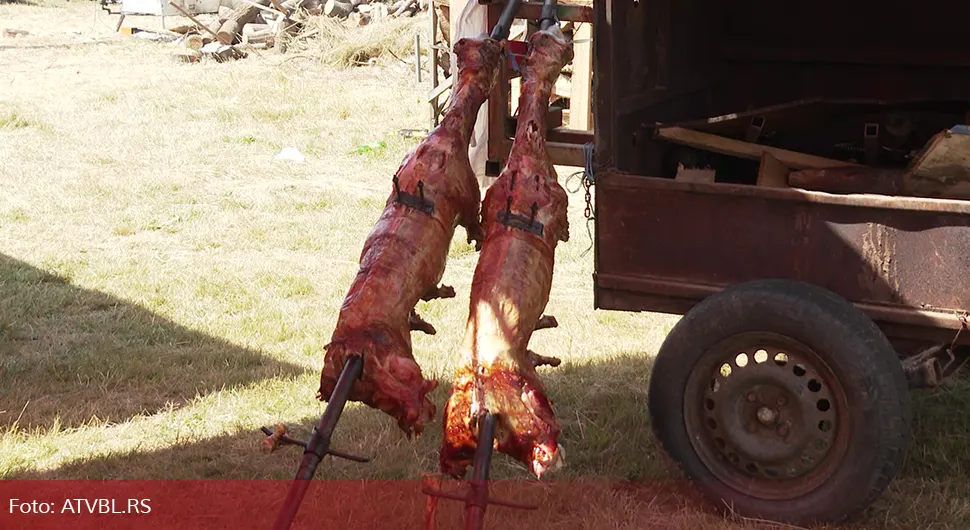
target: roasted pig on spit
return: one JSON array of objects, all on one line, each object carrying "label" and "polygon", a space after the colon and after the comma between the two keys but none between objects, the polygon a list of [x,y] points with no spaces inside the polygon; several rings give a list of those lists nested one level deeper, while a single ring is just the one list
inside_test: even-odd
[{"label": "roasted pig on spit", "polygon": [[435,329],[414,311],[417,301],[454,297],[454,289],[440,285],[450,245],[458,224],[465,228],[469,242],[474,240],[478,250],[484,237],[479,218],[481,193],[468,157],[468,148],[478,112],[496,81],[504,43],[485,37],[460,39],[454,46],[458,69],[452,101],[439,126],[413,151],[406,156],[393,178],[394,188],[378,221],[363,246],[359,271],[344,301],[331,340],[327,346],[317,399],[328,399],[349,356],[362,355],[364,366],[360,378],[353,386],[348,399],[362,402],[393,416],[404,433],[420,435],[425,425],[435,414],[435,406],[427,396],[438,384],[426,379],[413,357],[410,331],[418,330],[433,334]]},{"label": "roasted pig on spit", "polygon": [[461,479],[475,454],[477,424],[486,412],[497,416],[496,448],[527,465],[538,476],[561,464],[558,440],[560,429],[535,367],[544,364],[558,365],[558,359],[539,356],[527,348],[534,330],[557,325],[554,319],[543,314],[549,298],[557,243],[568,240],[567,194],[557,181],[557,175],[545,145],[549,96],[564,65],[572,59],[572,48],[556,24],[536,33],[529,39],[530,53],[521,63],[522,85],[516,134],[505,170],[487,191],[482,210],[485,238],[472,282],[470,310],[461,355],[464,365],[459,368],[445,412],[444,439],[440,459],[441,472]]}]

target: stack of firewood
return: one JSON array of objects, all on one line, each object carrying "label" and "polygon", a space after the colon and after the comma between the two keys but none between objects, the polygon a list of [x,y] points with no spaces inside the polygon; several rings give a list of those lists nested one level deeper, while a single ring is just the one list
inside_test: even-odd
[{"label": "stack of firewood", "polygon": [[428,8],[429,2],[425,0],[325,0],[322,12],[325,16],[346,20],[350,26],[361,26],[389,18],[410,17]]},{"label": "stack of firewood", "polygon": [[281,51],[287,35],[294,35],[300,31],[310,14],[322,12],[318,0],[287,0],[282,3],[278,0],[232,0],[230,5],[220,6],[218,16],[206,24],[184,12],[193,21],[192,25],[175,28],[171,31],[185,34],[185,49],[177,55],[185,61],[195,62],[205,55],[220,61],[245,57],[246,53],[242,48],[249,47],[255,49],[275,47]]},{"label": "stack of firewood", "polygon": [[409,17],[428,8],[429,0],[231,0],[231,5],[220,6],[219,15],[207,24],[194,17],[190,17],[193,24],[172,30],[184,34],[185,49],[176,54],[184,61],[195,62],[205,56],[221,61],[246,57],[246,49],[274,48],[283,53],[287,42],[309,36],[313,32],[303,32],[304,28],[313,16],[322,16],[337,19],[350,26],[357,27],[392,18]]}]

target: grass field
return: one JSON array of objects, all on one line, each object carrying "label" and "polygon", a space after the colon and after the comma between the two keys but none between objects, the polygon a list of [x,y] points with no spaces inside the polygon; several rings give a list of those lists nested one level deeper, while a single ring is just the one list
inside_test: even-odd
[{"label": "grass field", "polygon": [[[338,69],[311,59],[261,54],[227,64],[177,65],[168,45],[112,36],[113,24],[91,1],[0,4],[0,27],[30,30],[30,37],[0,39],[0,478],[169,479],[289,479],[299,459],[296,449],[265,455],[258,451],[258,426],[284,422],[304,437],[324,408],[314,397],[323,353],[363,244],[388,195],[392,172],[416,142],[397,135],[398,129],[427,127],[426,84],[416,88],[409,67],[393,60],[373,67]],[[645,401],[651,358],[677,317],[592,310],[592,261],[580,193],[570,195],[571,238],[557,253],[556,275],[547,312],[558,317],[560,328],[536,333],[533,350],[563,358],[563,366],[543,372],[562,425],[567,467],[554,478],[636,481],[639,488],[594,489],[571,502],[555,501],[559,515],[551,518],[496,510],[491,520],[526,521],[534,528],[772,528],[768,524],[718,516],[681,485],[680,475],[664,460],[649,432]],[[917,393],[915,431],[906,466],[887,492],[853,528],[934,529],[970,527],[970,384],[956,379],[940,390]],[[415,441],[406,440],[388,417],[351,403],[333,442],[343,450],[377,457],[367,466],[339,461],[323,464],[317,477],[344,479],[416,479],[436,469],[440,422]],[[419,312],[438,328],[438,336],[414,335],[416,357],[428,375],[443,382],[432,398],[443,406],[467,312],[469,285],[477,257],[458,230],[444,282],[457,288],[458,298],[418,304]],[[492,471],[497,478],[528,478],[526,470],[499,457]],[[296,146],[307,158],[303,164],[273,159],[283,146]],[[381,140],[387,147],[356,155],[356,146]],[[425,501],[417,497],[411,507],[419,515]],[[576,168],[560,168],[563,179]]]}]

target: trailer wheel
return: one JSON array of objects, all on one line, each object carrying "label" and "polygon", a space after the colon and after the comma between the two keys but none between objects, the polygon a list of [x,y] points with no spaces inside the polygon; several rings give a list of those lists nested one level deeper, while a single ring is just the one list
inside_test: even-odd
[{"label": "trailer wheel", "polygon": [[911,414],[907,382],[894,349],[873,321],[846,300],[826,290],[805,283],[783,280],[764,280],[731,287],[702,301],[673,328],[660,349],[650,377],[649,408],[653,430],[665,450],[709,500],[740,515],[802,525],[842,522],[858,514],[880,496],[902,464],[908,444]]}]

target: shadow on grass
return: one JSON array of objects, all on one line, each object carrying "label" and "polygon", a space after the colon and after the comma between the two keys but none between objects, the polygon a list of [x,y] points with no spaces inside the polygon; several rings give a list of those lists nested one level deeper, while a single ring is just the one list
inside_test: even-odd
[{"label": "shadow on grass", "polygon": [[[541,481],[551,485],[543,489],[523,466],[500,454],[493,459],[492,479],[510,481],[526,489],[519,498],[542,500],[542,516],[495,508],[495,522],[504,521],[522,528],[521,519],[535,517],[536,528],[662,527],[667,528],[768,528],[721,518],[687,483],[661,452],[650,430],[646,401],[651,361],[645,354],[619,354],[608,361],[583,364],[566,362],[561,367],[540,369],[564,432],[561,436],[567,467]],[[970,526],[968,491],[970,484],[970,420],[962,412],[970,403],[970,382],[955,378],[941,390],[914,392],[915,414],[913,439],[906,466],[883,496],[853,525],[837,528],[961,528]],[[299,465],[303,449],[289,445],[270,455],[261,454],[257,446],[263,435],[255,429],[155,450],[100,456],[44,472],[22,471],[8,479],[150,479],[290,480]],[[388,416],[356,404],[348,405],[333,440],[334,448],[374,459],[366,464],[328,459],[318,468],[317,480],[358,481],[362,496],[388,495],[380,481],[411,481],[413,486],[399,487],[394,502],[412,528],[425,503],[413,481],[437,470],[437,457],[442,438],[440,418],[451,382],[443,377],[432,398],[439,408],[435,420],[417,440],[407,440]],[[314,414],[288,423],[295,436],[305,439],[320,417]],[[354,515],[348,507],[342,513],[352,528],[366,528],[372,512]],[[451,519],[460,520],[460,510],[452,503],[442,503],[440,524]],[[561,514],[571,514],[565,527]]]},{"label": "shadow on grass", "polygon": [[76,427],[95,418],[118,423],[139,414],[151,414],[171,407],[178,408],[201,395],[248,385],[270,378],[302,374],[302,367],[273,360],[259,353],[183,327],[137,305],[100,292],[78,288],[65,279],[0,254],[0,429],[15,425],[26,430]]},{"label": "shadow on grass", "polygon": [[906,463],[900,474],[901,478],[955,480],[954,485],[970,498],[970,417],[967,413],[970,408],[970,379],[966,370],[946,380],[946,385],[936,389],[912,391],[914,412],[912,438]]},{"label": "shadow on grass", "polygon": [[[540,373],[546,382],[563,429],[562,440],[567,466],[555,476],[566,479],[604,478],[632,481],[662,475],[662,465],[649,429],[645,399],[650,362],[647,356],[620,356],[605,364],[564,364],[557,368],[541,368]],[[97,480],[184,479],[290,479],[298,466],[302,450],[290,445],[269,456],[262,454],[257,446],[263,435],[254,424],[251,430],[194,442],[180,444],[156,451],[141,451],[97,457],[64,465],[56,469],[41,472],[26,470],[7,476],[12,479],[93,479]],[[363,464],[341,460],[329,460],[321,466],[318,477],[348,480],[415,479],[427,472],[435,472],[442,435],[441,415],[452,383],[443,376],[431,397],[438,407],[434,421],[418,439],[408,440],[389,416],[356,403],[349,403],[344,411],[333,439],[333,448],[372,458],[374,462]],[[520,479],[531,476],[524,466],[502,455],[493,458],[492,477],[498,479]],[[294,437],[306,439],[320,417],[315,415],[295,419],[286,424]],[[323,412],[325,404],[319,403],[319,413]]]},{"label": "shadow on grass", "polygon": [[[153,510],[161,511],[164,497],[180,496],[177,513],[186,520],[203,511],[210,522],[224,527],[232,520],[247,528],[268,527],[282,504],[283,496],[302,458],[302,448],[288,445],[267,456],[256,448],[263,435],[249,430],[166,448],[95,458],[43,472],[23,472],[8,478],[22,480],[78,479],[93,480],[156,480],[203,479],[209,486],[184,481],[176,488],[159,484],[153,497]],[[372,529],[377,528],[422,528],[426,498],[421,492],[422,475],[436,472],[436,457],[441,438],[436,430],[417,441],[407,441],[388,417],[361,406],[346,410],[333,441],[336,448],[374,458],[367,464],[328,459],[317,468],[316,480],[300,508],[295,527]],[[550,529],[646,528],[684,529],[715,528],[720,518],[693,493],[683,479],[664,477],[640,482],[634,487],[622,480],[579,473],[560,475],[538,483],[526,471],[502,472],[507,459],[498,454],[492,464],[498,482],[490,488],[493,497],[539,504],[539,511],[517,511],[496,507],[489,508],[487,527]],[[462,528],[463,504],[440,500],[436,516],[438,528]],[[303,438],[318,418],[304,416],[288,423]],[[460,484],[448,479],[442,489],[456,491]],[[222,481],[255,480],[260,482],[243,484]],[[203,494],[186,493],[201,488],[210,488]],[[589,450],[574,442],[577,453]],[[111,488],[111,482],[93,486]],[[586,407],[604,405],[590,402]]]}]

